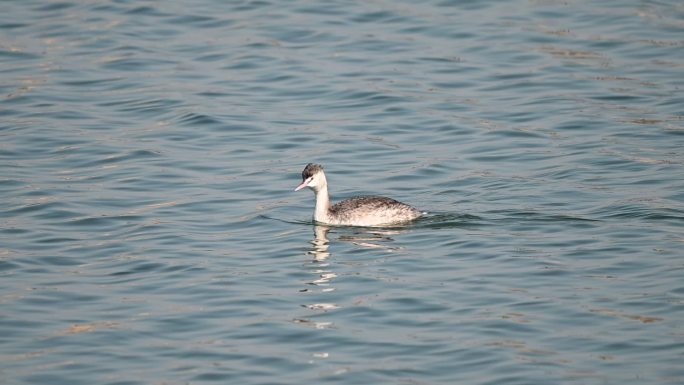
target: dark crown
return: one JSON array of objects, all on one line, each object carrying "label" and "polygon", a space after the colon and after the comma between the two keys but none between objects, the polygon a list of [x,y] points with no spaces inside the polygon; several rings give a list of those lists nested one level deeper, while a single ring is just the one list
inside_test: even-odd
[{"label": "dark crown", "polygon": [[320,164],[308,163],[302,172],[302,180],[306,180],[306,179],[323,170],[323,168]]}]

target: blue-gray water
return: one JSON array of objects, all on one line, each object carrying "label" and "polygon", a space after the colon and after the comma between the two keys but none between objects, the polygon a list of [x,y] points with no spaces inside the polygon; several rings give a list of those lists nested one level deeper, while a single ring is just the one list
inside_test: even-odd
[{"label": "blue-gray water", "polygon": [[[0,383],[9,384],[676,384],[684,383],[684,8],[681,1],[562,1],[558,0],[394,2],[232,1],[64,1],[2,1],[0,24]],[[308,161],[325,165],[334,199],[369,193],[391,196],[431,213],[426,219],[402,229],[314,228],[310,221],[314,201],[310,191],[293,192]]]}]

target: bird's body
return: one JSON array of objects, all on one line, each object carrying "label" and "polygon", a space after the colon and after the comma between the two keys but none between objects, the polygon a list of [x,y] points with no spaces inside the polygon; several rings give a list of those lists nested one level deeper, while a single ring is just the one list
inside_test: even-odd
[{"label": "bird's body", "polygon": [[408,205],[387,197],[371,196],[361,196],[348,199],[331,206],[326,179],[322,166],[310,163],[305,168],[302,173],[303,182],[294,190],[297,191],[305,187],[311,188],[315,192],[316,201],[313,218],[316,222],[335,225],[364,226],[377,226],[404,223],[415,219],[423,215],[420,211]]}]

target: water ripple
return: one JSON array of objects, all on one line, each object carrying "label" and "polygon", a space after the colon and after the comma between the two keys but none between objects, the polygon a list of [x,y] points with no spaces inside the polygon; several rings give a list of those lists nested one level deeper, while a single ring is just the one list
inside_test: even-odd
[{"label": "water ripple", "polygon": [[[5,2],[0,20],[0,116],[0,302],[3,308],[0,371],[9,384],[84,383],[238,382],[243,384],[336,382],[345,383],[509,384],[514,383],[682,383],[682,231],[684,224],[682,105],[681,5],[672,1],[638,4],[541,1],[484,2],[468,1],[333,3],[251,1],[241,2],[44,2]],[[408,226],[375,229],[316,226],[311,220],[314,204],[311,192],[292,192],[308,162],[324,163],[333,201],[364,194],[386,195],[414,205],[429,214]]]}]

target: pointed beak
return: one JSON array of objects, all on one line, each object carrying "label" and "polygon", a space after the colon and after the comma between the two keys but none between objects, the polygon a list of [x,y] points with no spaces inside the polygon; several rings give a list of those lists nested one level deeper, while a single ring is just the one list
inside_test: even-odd
[{"label": "pointed beak", "polygon": [[306,187],[309,182],[308,178],[307,180],[303,181],[300,185],[296,187],[294,191],[298,191]]}]

